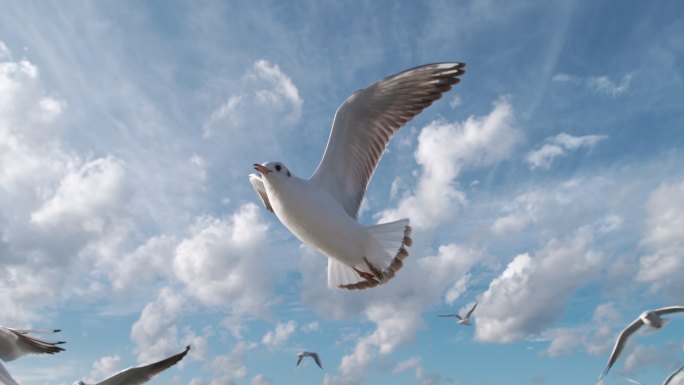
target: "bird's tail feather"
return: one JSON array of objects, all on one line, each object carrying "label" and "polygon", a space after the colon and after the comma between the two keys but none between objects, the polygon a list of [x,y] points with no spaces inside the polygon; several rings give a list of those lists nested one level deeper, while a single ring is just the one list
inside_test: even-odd
[{"label": "bird's tail feather", "polygon": [[379,246],[379,250],[371,255],[365,256],[364,260],[367,266],[357,266],[358,269],[364,271],[368,274],[368,278],[360,280],[357,279],[355,283],[343,285],[338,285],[339,287],[352,290],[357,289],[364,289],[376,286],[384,283],[394,277],[397,271],[401,269],[403,265],[403,261],[407,258],[409,254],[406,248],[412,245],[411,232],[411,228],[409,225],[409,219],[402,219],[397,221],[366,227],[370,234],[377,242]]}]

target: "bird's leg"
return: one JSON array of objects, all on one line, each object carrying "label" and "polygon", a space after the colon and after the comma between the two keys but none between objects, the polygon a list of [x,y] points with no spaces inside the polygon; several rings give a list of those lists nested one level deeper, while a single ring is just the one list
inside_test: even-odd
[{"label": "bird's leg", "polygon": [[373,274],[378,280],[383,281],[384,277],[384,275],[382,271],[377,268],[372,264],[369,261],[365,256],[364,258],[363,258],[366,264]]},{"label": "bird's leg", "polygon": [[354,267],[352,267],[359,275],[367,281],[371,283],[378,284],[378,282],[375,278],[373,274],[362,271],[359,270]]}]

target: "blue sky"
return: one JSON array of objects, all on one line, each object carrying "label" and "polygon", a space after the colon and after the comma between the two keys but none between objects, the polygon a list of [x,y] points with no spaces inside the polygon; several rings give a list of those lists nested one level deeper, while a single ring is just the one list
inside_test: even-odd
[{"label": "blue sky", "polygon": [[[189,385],[528,384],[591,384],[602,371],[616,334],[644,310],[682,303],[684,256],[684,106],[684,2],[498,0],[408,2],[148,1],[0,1],[0,325],[62,329],[67,351],[51,357],[26,357],[5,365],[22,385],[69,384],[79,379],[97,380],[130,365],[153,361],[192,345],[190,356],[152,382]],[[260,203],[247,179],[253,163],[278,159],[303,178],[312,174],[322,154],[335,110],[348,95],[378,79],[417,65],[442,61],[467,62],[462,82],[408,125],[392,140],[369,187],[359,220],[367,224],[410,216],[414,242],[408,262],[393,281],[360,293],[327,289],[325,257],[302,245]],[[660,332],[639,334],[631,342],[603,384],[626,384],[620,373],[655,385],[683,361],[684,318],[676,319]],[[462,327],[436,314],[466,309],[478,300],[473,327]],[[295,370],[297,351],[319,351],[325,371],[308,362]]]}]

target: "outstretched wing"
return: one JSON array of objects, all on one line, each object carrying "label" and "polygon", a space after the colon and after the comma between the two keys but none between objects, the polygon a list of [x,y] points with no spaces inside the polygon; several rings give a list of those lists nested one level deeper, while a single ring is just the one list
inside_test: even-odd
[{"label": "outstretched wing", "polygon": [[19,384],[15,379],[14,380],[10,374],[2,364],[0,361],[0,383],[2,383],[8,385],[19,385]]},{"label": "outstretched wing", "polygon": [[456,317],[460,319],[460,316],[459,315],[454,313],[455,314],[445,314],[437,315],[440,317]]},{"label": "outstretched wing", "polygon": [[254,174],[250,174],[249,177],[250,182],[257,193],[262,202],[268,211],[274,212],[269,200],[266,190],[260,175]]},{"label": "outstretched wing", "polygon": [[313,358],[315,362],[321,369],[323,368],[322,363],[318,354],[316,353],[311,353],[311,357]]},{"label": "outstretched wing", "polygon": [[678,312],[684,312],[684,306],[670,306],[672,307],[667,307],[658,309],[654,311],[656,314],[661,315],[673,313]]},{"label": "outstretched wing", "polygon": [[619,355],[623,349],[629,337],[640,328],[643,324],[642,318],[638,318],[628,326],[622,331],[617,339],[607,365],[599,379],[603,378],[608,372],[612,366],[616,361]]},{"label": "outstretched wing", "polygon": [[298,359],[296,365],[297,368],[300,364],[304,356],[301,353],[299,356],[298,354]]},{"label": "outstretched wing", "polygon": [[469,318],[477,306],[479,304],[476,302],[468,312],[466,316],[466,318]]},{"label": "outstretched wing", "polygon": [[458,77],[465,73],[465,63],[452,62],[425,65],[413,68],[380,80],[350,96],[337,110],[326,149],[322,159],[310,180],[328,189],[342,204],[349,215],[355,218],[369,182],[388,142],[398,130],[460,81]]},{"label": "outstretched wing", "polygon": [[160,361],[148,365],[129,368],[122,371],[112,376],[95,385],[139,385],[148,381],[158,374],[172,366],[185,357],[191,346],[187,346],[184,351]]},{"label": "outstretched wing", "polygon": [[[30,330],[21,330],[5,327],[0,327],[0,358],[4,361],[11,361],[28,354],[52,354],[65,350],[57,345],[64,344],[64,341],[53,341],[40,338],[29,335],[29,333],[35,332]],[[41,334],[48,333],[51,331],[35,331]]]}]

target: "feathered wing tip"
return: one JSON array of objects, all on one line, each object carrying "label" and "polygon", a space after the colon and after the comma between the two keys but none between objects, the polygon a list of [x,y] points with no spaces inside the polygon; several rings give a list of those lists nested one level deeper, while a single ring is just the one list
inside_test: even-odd
[{"label": "feathered wing tip", "polygon": [[12,332],[19,338],[19,343],[26,347],[27,350],[36,354],[53,354],[66,350],[58,345],[63,344],[66,342],[64,341],[53,341],[40,338],[29,335],[29,333],[47,334],[48,333],[57,332],[60,330],[50,331],[44,331],[22,330],[8,329]]},{"label": "feathered wing tip", "polygon": [[[339,285],[340,288],[351,290],[360,290],[374,287],[384,283],[393,278],[397,272],[403,267],[403,261],[410,255],[406,248],[412,246],[412,240],[411,235],[412,229],[409,223],[409,219],[402,219],[402,220],[369,227],[369,230],[375,238],[384,247],[389,250],[394,250],[395,254],[386,269],[381,270],[364,258],[368,267],[372,274],[367,277],[363,280],[352,284]],[[396,246],[397,232],[400,234],[401,240],[399,247]]]}]

